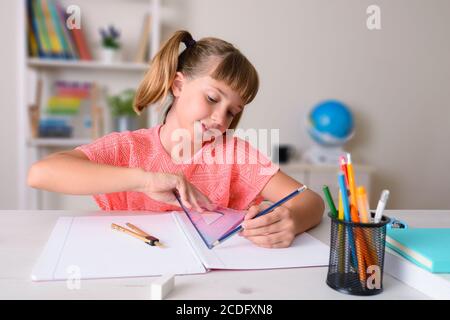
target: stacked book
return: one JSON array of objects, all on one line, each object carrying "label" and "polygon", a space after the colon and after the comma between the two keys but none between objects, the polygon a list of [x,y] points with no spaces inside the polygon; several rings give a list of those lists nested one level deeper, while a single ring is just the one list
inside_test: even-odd
[{"label": "stacked book", "polygon": [[57,59],[74,60],[92,60],[92,56],[86,40],[81,28],[74,23],[76,16],[68,16],[62,5],[56,0],[27,0],[27,25],[29,56],[32,57]]}]

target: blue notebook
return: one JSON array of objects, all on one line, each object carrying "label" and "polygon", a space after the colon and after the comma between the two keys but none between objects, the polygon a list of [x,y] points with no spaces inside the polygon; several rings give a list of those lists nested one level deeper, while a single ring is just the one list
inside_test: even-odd
[{"label": "blue notebook", "polygon": [[386,245],[391,249],[412,262],[434,273],[450,273],[450,228],[410,228],[406,229],[387,229]]}]

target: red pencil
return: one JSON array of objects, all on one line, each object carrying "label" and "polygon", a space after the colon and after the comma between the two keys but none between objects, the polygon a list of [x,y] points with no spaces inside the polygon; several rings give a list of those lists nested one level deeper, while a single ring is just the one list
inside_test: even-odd
[{"label": "red pencil", "polygon": [[348,187],[349,185],[348,174],[346,160],[344,156],[341,156],[340,159],[340,168],[341,170],[344,174],[346,182],[346,186]]}]

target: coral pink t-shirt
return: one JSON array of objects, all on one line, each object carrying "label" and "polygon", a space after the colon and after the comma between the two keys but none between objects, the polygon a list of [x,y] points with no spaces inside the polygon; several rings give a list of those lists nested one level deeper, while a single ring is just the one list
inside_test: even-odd
[{"label": "coral pink t-shirt", "polygon": [[[92,161],[101,164],[133,168],[138,167],[150,172],[183,173],[187,180],[214,203],[223,206],[243,211],[253,204],[258,204],[264,199],[259,194],[270,179],[280,169],[263,154],[251,146],[249,142],[236,137],[225,139],[218,139],[216,143],[209,143],[202,147],[189,161],[181,162],[173,161],[171,155],[166,152],[160,141],[159,132],[162,124],[151,128],[122,132],[113,132],[88,144],[75,148],[81,151]],[[94,199],[102,210],[133,210],[166,211],[180,210],[178,207],[154,200],[142,192],[126,191],[113,193],[94,195]]]}]

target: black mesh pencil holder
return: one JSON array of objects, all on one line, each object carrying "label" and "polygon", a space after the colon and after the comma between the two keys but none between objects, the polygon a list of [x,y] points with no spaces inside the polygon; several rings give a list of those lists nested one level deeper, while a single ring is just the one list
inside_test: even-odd
[{"label": "black mesh pencil holder", "polygon": [[[333,217],[329,214],[331,221],[330,254],[328,273],[326,283],[332,288],[340,292],[353,295],[374,295],[382,292],[383,288],[382,286],[386,232],[386,226],[391,220],[384,215],[379,223],[358,223],[346,222]],[[372,217],[375,213],[371,213]]]}]

